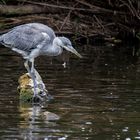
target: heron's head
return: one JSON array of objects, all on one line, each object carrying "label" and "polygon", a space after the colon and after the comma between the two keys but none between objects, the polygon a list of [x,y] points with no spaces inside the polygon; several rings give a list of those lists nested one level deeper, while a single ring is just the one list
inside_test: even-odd
[{"label": "heron's head", "polygon": [[83,57],[73,48],[71,41],[67,38],[65,37],[56,37],[58,38],[57,43],[57,45],[63,48],[72,53],[81,58]]}]

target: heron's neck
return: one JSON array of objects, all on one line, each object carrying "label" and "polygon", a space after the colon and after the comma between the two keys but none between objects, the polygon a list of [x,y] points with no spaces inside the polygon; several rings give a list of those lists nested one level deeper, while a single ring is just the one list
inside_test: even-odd
[{"label": "heron's neck", "polygon": [[51,49],[53,56],[57,56],[61,54],[63,50],[58,44],[59,41],[62,41],[58,38],[60,37],[55,37],[53,41],[53,43]]},{"label": "heron's neck", "polygon": [[42,48],[41,52],[43,56],[44,55],[53,56],[57,56],[61,54],[63,50],[58,44],[58,41],[61,40],[57,37],[55,37],[52,43],[48,44],[46,47]]}]

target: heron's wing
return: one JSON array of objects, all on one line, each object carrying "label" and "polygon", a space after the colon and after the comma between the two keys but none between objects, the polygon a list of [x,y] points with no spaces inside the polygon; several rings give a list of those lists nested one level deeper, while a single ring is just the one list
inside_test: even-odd
[{"label": "heron's wing", "polygon": [[34,49],[35,49],[39,46],[40,48],[43,47],[44,44],[41,42],[45,41],[45,43],[50,43],[51,41],[51,40],[48,34],[46,33],[48,32],[43,32],[37,29],[27,25],[18,26],[9,32],[3,35],[3,43],[4,45],[9,47],[12,48],[16,48],[23,51],[29,52]]}]

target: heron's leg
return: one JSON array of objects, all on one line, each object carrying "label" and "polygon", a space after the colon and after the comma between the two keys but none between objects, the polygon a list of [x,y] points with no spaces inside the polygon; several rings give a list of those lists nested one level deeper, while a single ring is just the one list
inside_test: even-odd
[{"label": "heron's leg", "polygon": [[[36,89],[38,85],[37,86],[36,79],[36,75],[35,73],[36,69],[35,71],[34,66],[31,66],[32,70],[31,71],[28,63],[30,61],[26,60],[24,63],[25,67],[27,70],[29,74],[33,81],[34,94],[33,99],[35,99],[35,97],[39,98],[42,102],[42,98],[38,95],[37,90],[38,89]],[[32,65],[34,65],[34,62],[33,64],[31,60]],[[34,61],[34,60],[33,59],[33,61]]]},{"label": "heron's leg", "polygon": [[34,63],[34,59],[32,59],[31,63],[32,61],[31,72],[32,73],[33,73],[36,80],[40,82],[41,84],[41,89],[45,89],[45,84],[44,84],[40,75],[36,69],[35,70]]},{"label": "heron's leg", "polygon": [[34,71],[36,76],[36,80],[40,82],[38,83],[40,83],[38,87],[39,87],[42,92],[41,95],[41,97],[45,97],[45,95],[48,100],[54,99],[53,98],[48,92],[45,86],[44,82],[43,82],[41,77],[37,70],[34,68]]},{"label": "heron's leg", "polygon": [[[42,80],[41,77],[35,68],[32,67],[32,70],[30,70],[28,62],[30,61],[26,60],[24,63],[24,65],[28,72],[31,77],[32,74],[30,73],[34,73],[35,74],[35,78],[36,76],[37,78]],[[33,71],[33,69],[34,69],[34,70]]]},{"label": "heron's leg", "polygon": [[27,70],[27,71],[31,77],[31,73],[28,62],[30,61],[26,60],[24,63],[24,65]]},{"label": "heron's leg", "polygon": [[30,71],[33,82],[34,86],[35,96],[37,95],[37,91],[36,90],[37,86],[35,73],[34,66],[34,59],[32,59],[31,62],[31,73]]},{"label": "heron's leg", "polygon": [[44,83],[40,75],[36,69],[34,67],[34,71],[36,78],[36,79],[39,83],[38,88],[39,86],[39,89],[46,93],[48,93],[48,91],[47,91]]},{"label": "heron's leg", "polygon": [[31,62],[31,73],[34,73],[35,74],[34,61],[34,59],[32,59]]},{"label": "heron's leg", "polygon": [[[27,69],[28,72],[32,79],[34,79],[38,81],[41,81],[42,90],[43,89],[45,89],[45,86],[43,82],[42,81],[42,79],[40,75],[34,67],[33,64],[34,66],[34,60],[32,63],[31,70],[30,70],[28,62],[30,61],[26,60],[24,64],[26,69]],[[36,86],[37,84],[34,85]],[[34,82],[36,83],[36,81]]]},{"label": "heron's leg", "polygon": [[39,83],[41,84],[41,89],[45,89],[45,84],[44,84],[40,75],[36,69],[34,67],[34,71],[36,78],[36,80],[40,82]]}]

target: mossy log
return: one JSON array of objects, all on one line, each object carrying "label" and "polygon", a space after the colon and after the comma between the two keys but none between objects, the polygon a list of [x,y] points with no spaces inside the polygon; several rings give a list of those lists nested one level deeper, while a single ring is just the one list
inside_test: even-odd
[{"label": "mossy log", "polygon": [[[17,87],[20,96],[20,100],[26,102],[32,102],[33,100],[34,86],[33,81],[27,72],[26,74],[24,74],[21,76],[20,77],[18,81],[19,84],[18,89]],[[45,87],[45,84],[43,88],[42,89],[41,85],[44,84],[41,78],[42,77],[36,77],[36,81],[38,86],[36,89],[39,96],[40,97],[42,98],[42,101],[47,101],[48,96],[50,96],[48,93],[48,92]],[[40,102],[40,101],[39,97],[36,101],[36,102]]]}]

